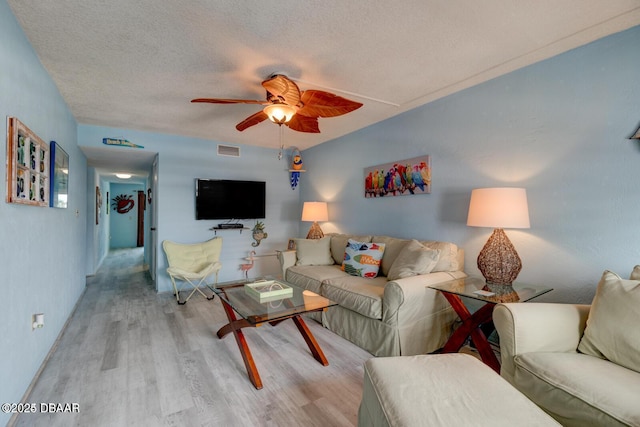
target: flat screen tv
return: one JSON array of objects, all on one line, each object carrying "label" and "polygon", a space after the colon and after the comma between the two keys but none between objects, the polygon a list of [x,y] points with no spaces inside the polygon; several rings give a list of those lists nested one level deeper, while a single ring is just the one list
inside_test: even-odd
[{"label": "flat screen tv", "polygon": [[265,182],[255,181],[221,180],[207,179],[196,179],[196,220],[246,219],[260,219],[265,218]]}]

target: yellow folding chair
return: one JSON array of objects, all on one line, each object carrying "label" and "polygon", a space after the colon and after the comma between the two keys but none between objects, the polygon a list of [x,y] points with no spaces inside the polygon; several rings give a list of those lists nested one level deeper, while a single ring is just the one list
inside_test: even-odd
[{"label": "yellow folding chair", "polygon": [[[166,270],[171,279],[178,304],[185,304],[196,291],[209,300],[213,299],[215,294],[212,294],[210,298],[202,291],[201,287],[209,276],[215,273],[215,284],[218,280],[218,273],[222,266],[219,261],[222,245],[222,237],[217,237],[202,243],[188,244],[177,243],[167,240],[163,241],[163,248],[165,252],[169,266]],[[179,293],[186,284],[192,285],[193,289],[184,301],[181,302]],[[180,287],[177,286],[176,280],[181,281]]]}]

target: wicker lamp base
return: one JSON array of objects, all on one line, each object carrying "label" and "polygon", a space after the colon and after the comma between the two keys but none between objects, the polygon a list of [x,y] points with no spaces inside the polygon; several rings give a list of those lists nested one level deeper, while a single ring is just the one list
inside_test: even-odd
[{"label": "wicker lamp base", "polygon": [[519,273],[522,267],[521,261],[513,245],[502,228],[496,228],[479,254],[477,261],[478,268],[488,283],[507,285],[511,285]]},{"label": "wicker lamp base", "polygon": [[320,227],[317,222],[313,222],[313,223],[306,237],[308,239],[320,239],[324,237],[324,235]]}]

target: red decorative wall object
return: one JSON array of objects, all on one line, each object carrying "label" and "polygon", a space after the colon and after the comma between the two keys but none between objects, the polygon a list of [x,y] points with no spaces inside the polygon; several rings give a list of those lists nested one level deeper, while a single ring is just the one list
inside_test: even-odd
[{"label": "red decorative wall object", "polygon": [[130,211],[135,205],[135,203],[131,195],[122,194],[117,196],[112,199],[112,203],[111,205],[117,213],[124,214]]}]

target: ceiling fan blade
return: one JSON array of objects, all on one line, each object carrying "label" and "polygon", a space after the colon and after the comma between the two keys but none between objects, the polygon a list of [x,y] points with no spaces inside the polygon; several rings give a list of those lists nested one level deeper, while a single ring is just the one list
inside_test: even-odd
[{"label": "ceiling fan blade", "polygon": [[193,103],[203,103],[226,104],[255,104],[266,105],[270,103],[266,101],[254,100],[230,99],[206,98],[197,98],[190,101]]},{"label": "ceiling fan blade", "polygon": [[236,129],[239,131],[242,131],[250,127],[260,123],[263,121],[268,119],[268,116],[262,111],[258,111],[260,112],[255,113],[236,125]]},{"label": "ceiling fan blade", "polygon": [[318,121],[317,117],[312,117],[295,114],[290,121],[286,123],[289,128],[296,131],[310,133],[320,133]]},{"label": "ceiling fan blade", "polygon": [[300,102],[301,92],[297,84],[285,76],[281,75],[276,75],[271,78],[262,82],[263,87],[273,96],[268,100],[273,100],[274,96],[279,102],[287,104],[291,106],[297,106]]},{"label": "ceiling fan blade", "polygon": [[352,101],[328,92],[316,90],[307,90],[302,93],[301,98],[303,105],[298,111],[297,114],[310,117],[334,117],[349,113],[361,107],[363,104],[358,102]]}]

